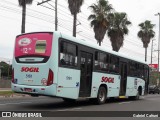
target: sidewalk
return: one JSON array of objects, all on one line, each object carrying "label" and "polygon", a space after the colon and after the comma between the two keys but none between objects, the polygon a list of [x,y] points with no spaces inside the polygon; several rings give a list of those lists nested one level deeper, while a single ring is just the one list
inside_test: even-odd
[{"label": "sidewalk", "polygon": [[0,88],[0,91],[11,91],[11,88]]},{"label": "sidewalk", "polygon": [[[17,98],[26,97],[30,97],[30,95],[24,94],[12,93],[14,94],[4,95],[0,95],[0,99],[3,98]],[[11,88],[0,88],[0,92],[8,91],[12,91]]]}]

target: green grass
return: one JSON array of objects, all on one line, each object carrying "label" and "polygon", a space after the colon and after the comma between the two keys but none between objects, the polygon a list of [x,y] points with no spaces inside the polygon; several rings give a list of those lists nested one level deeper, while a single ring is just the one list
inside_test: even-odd
[{"label": "green grass", "polygon": [[14,92],[12,91],[0,91],[0,96],[4,96],[7,95],[8,96],[14,94]]}]

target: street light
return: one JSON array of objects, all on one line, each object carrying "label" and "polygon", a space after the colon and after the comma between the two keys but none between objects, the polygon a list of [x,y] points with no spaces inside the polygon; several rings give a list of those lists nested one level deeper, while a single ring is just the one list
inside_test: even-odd
[{"label": "street light", "polygon": [[[160,39],[160,33],[159,33],[158,42],[158,73],[159,71],[159,57],[160,45],[159,47]],[[155,16],[159,16],[159,32],[160,32],[160,13],[156,13],[158,14],[155,14]]]},{"label": "street light", "polygon": [[152,59],[153,47],[153,42],[155,39],[152,40],[151,49],[151,65],[152,63]]}]

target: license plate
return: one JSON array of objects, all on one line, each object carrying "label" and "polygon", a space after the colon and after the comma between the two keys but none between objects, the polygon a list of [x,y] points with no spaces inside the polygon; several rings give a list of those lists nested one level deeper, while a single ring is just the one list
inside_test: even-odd
[{"label": "license plate", "polygon": [[30,88],[24,88],[24,91],[27,92],[32,92],[32,89]]}]

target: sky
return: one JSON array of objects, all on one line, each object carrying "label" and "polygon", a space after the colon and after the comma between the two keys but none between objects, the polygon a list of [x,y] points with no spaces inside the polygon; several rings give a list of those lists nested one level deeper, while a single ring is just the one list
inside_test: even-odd
[{"label": "sky", "polygon": [[[158,53],[154,50],[158,50],[158,40],[159,20],[158,16],[155,16],[156,13],[160,12],[160,0],[108,0],[112,5],[116,12],[126,12],[129,20],[133,24],[127,28],[129,28],[129,35],[125,36],[124,43],[119,52],[125,55],[144,61],[145,55],[145,50],[141,41],[137,36],[137,33],[139,30],[138,24],[146,20],[150,20],[155,26],[154,30],[156,34],[155,39],[153,43],[153,63],[157,64],[157,57]],[[21,18],[22,8],[18,6],[18,0],[0,0],[0,60],[11,60],[13,57],[13,53],[15,38],[17,35],[21,34]],[[37,5],[38,2],[42,2],[42,0],[33,0],[33,4],[27,6],[26,27],[26,32],[50,31],[54,31],[55,27],[54,25],[55,21],[54,4],[55,0],[51,0],[50,2],[43,4],[43,6]],[[83,39],[87,40],[92,42],[92,44],[97,44],[96,39],[95,41],[94,35],[93,28],[90,27],[90,21],[86,20],[91,13],[91,11],[89,8],[90,5],[96,2],[96,0],[84,0],[84,4],[82,5],[81,10],[77,17],[77,37]],[[70,35],[72,35],[73,16],[69,12],[67,0],[58,0],[58,31]],[[106,35],[103,41],[102,46],[112,51],[111,43],[109,39]],[[150,43],[148,49],[147,63],[150,63],[151,57],[151,41]]]}]

